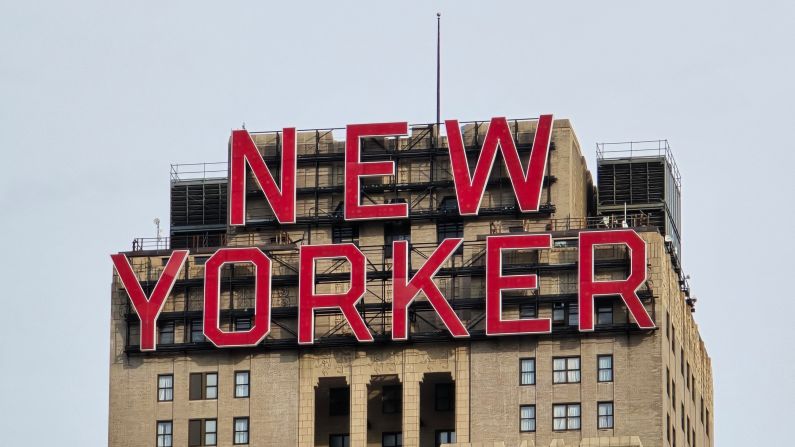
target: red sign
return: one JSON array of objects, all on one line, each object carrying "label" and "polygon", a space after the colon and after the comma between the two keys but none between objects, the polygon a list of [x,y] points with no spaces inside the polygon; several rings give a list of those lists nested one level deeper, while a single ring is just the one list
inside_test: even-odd
[{"label": "red sign", "polygon": [[[203,334],[217,347],[256,346],[268,335],[271,325],[271,259],[258,248],[220,248],[205,263]],[[486,186],[498,152],[502,155],[521,212],[538,212],[553,124],[552,115],[542,115],[539,120],[531,150],[528,168],[523,170],[515,142],[505,118],[492,118],[472,176],[468,163],[458,120],[446,120],[450,160],[460,215],[477,215]],[[604,296],[620,296],[639,328],[654,329],[654,323],[637,295],[637,290],[646,281],[646,244],[633,229],[584,231],[579,234],[579,331],[594,331],[594,300]],[[354,243],[328,245],[301,245],[299,257],[298,319],[298,344],[314,344],[315,309],[339,309],[359,342],[372,342],[373,336],[356,308],[366,291],[366,257]],[[229,224],[236,227],[245,224],[247,165],[280,224],[296,222],[296,183],[297,149],[295,128],[284,128],[279,185],[246,130],[233,131],[230,145]],[[408,339],[408,308],[421,291],[451,335],[457,338],[468,338],[470,334],[432,278],[462,243],[463,238],[444,239],[410,279],[408,266],[409,246],[408,241],[393,241],[392,340]],[[488,336],[550,333],[552,327],[550,318],[504,319],[502,315],[502,291],[537,289],[538,277],[533,274],[505,275],[501,265],[503,252],[511,250],[542,250],[551,248],[551,234],[489,236],[486,240],[485,283],[486,332]],[[393,161],[361,162],[361,137],[408,135],[408,122],[348,125],[345,151],[344,220],[409,219],[408,205],[404,203],[362,205],[360,177],[394,175],[395,166]],[[187,250],[174,250],[150,296],[146,296],[125,255],[117,254],[110,256],[140,321],[140,350],[155,351],[156,321],[188,255]],[[224,331],[219,326],[220,271],[223,264],[246,263],[255,266],[255,311],[250,330]],[[623,245],[628,247],[631,271],[625,280],[597,281],[594,276],[593,250],[596,245]],[[350,287],[345,293],[319,294],[315,288],[315,262],[319,259],[341,259],[350,265]]]}]

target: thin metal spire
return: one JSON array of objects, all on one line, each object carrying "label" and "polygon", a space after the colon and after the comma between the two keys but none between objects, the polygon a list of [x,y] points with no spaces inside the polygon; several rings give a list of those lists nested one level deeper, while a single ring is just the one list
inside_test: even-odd
[{"label": "thin metal spire", "polygon": [[441,13],[437,12],[437,54],[436,87],[436,115],[437,133],[437,137],[440,130],[440,21]]}]

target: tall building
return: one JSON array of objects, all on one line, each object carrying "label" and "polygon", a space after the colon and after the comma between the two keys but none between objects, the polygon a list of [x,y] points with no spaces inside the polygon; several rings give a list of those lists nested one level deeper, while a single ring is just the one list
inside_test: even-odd
[{"label": "tall building", "polygon": [[[118,272],[114,271],[112,295],[109,446],[440,446],[599,446],[632,447],[712,446],[713,391],[710,361],[693,316],[694,306],[680,262],[680,179],[667,146],[599,146],[597,188],[594,183],[569,120],[554,120],[537,212],[521,213],[502,155],[498,153],[476,216],[460,214],[446,137],[437,137],[435,125],[411,126],[409,136],[362,138],[361,161],[395,161],[395,175],[361,178],[361,204],[407,204],[409,219],[344,220],[345,145],[330,128],[297,132],[296,223],[280,224],[249,168],[245,187],[245,226],[229,226],[228,163],[172,166],[170,237],[134,240],[132,250],[124,253],[144,295],[156,293],[157,279],[175,272],[176,278],[157,317],[155,350],[142,351],[145,330]],[[646,244],[646,278],[636,294],[655,327],[642,329],[620,295],[599,296],[594,302],[594,331],[579,330],[580,235],[617,229],[634,230]],[[354,243],[366,258],[366,292],[355,308],[374,341],[358,342],[347,316],[334,308],[314,309],[311,344],[299,344],[299,278],[310,273],[298,267],[301,246]],[[270,333],[253,347],[218,347],[205,338],[205,263],[212,263],[217,275],[220,307],[215,314],[219,330],[231,333],[250,331],[256,315],[256,271],[250,263],[215,263],[210,257],[222,247],[257,247],[271,260]],[[498,235],[551,235],[550,248],[497,251],[503,275],[537,274],[537,287],[503,291],[500,300],[503,320],[550,319],[551,333],[493,336],[486,331],[487,243]],[[411,277],[448,238],[464,239],[434,275],[435,284],[468,332],[468,337],[453,337],[431,301],[421,292],[408,308],[408,340],[392,340],[393,267],[398,256],[406,256]],[[631,275],[631,250],[623,244],[597,244],[592,250],[594,279],[620,281]],[[351,264],[337,259],[318,259],[309,282],[317,294],[343,294],[354,288]],[[250,134],[262,159],[275,174],[284,160],[285,131]],[[538,120],[508,120],[523,167],[529,163]],[[489,121],[462,124],[461,135],[471,167],[479,160]],[[174,261],[181,250],[190,250],[180,270]]]}]

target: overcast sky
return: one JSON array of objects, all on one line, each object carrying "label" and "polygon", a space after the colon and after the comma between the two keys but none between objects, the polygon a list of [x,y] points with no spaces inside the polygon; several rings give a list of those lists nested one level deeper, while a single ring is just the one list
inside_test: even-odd
[{"label": "overcast sky", "polygon": [[430,123],[435,116],[435,11],[443,12],[443,118],[487,119],[493,116],[528,117],[546,113],[571,119],[593,170],[595,142],[668,138],[683,176],[683,261],[699,303],[696,317],[713,362],[716,395],[715,426],[716,446],[778,445],[790,437],[795,378],[794,333],[785,324],[795,310],[790,261],[793,249],[793,154],[795,9],[792,2],[739,1],[369,2],[290,2],[108,1],[1,1],[0,6],[0,211],[0,237],[5,249],[0,264],[0,445],[102,446],[107,442],[108,353],[111,253],[129,249],[133,237],[154,235],[153,217],[168,221],[169,163],[225,160],[229,130],[245,122],[249,130],[343,126],[347,123],[401,120]]}]

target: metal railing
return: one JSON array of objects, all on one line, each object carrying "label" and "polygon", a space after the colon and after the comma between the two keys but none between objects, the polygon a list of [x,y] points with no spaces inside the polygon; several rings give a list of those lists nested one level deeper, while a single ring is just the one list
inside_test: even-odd
[{"label": "metal railing", "polygon": [[663,139],[661,140],[651,140],[597,143],[597,160],[603,160],[629,158],[627,159],[653,157],[664,158],[670,167],[673,176],[676,182],[677,186],[681,188],[681,176],[671,150],[668,140]]},{"label": "metal railing", "polygon": [[227,178],[228,172],[228,162],[206,162],[202,163],[170,164],[170,178],[172,182],[194,180],[217,180]]},{"label": "metal railing", "polygon": [[[237,235],[220,234],[192,235],[152,238],[135,238],[132,243],[132,251],[167,250],[174,248],[192,249],[222,247],[226,246],[235,247],[242,247],[262,245],[295,245],[298,241],[292,241],[287,239],[286,235],[280,233],[273,236],[279,239],[275,242],[263,243],[259,233],[245,233]],[[521,221],[521,232],[529,233],[556,232],[575,230],[586,230],[645,227],[650,225],[649,215],[635,212],[626,216],[603,216],[579,218],[563,218],[528,220]],[[517,233],[520,225],[511,225],[512,222],[520,223],[518,219],[509,219],[508,221],[493,225],[489,235]],[[416,247],[422,244],[411,244]],[[435,247],[437,243],[430,244]]]}]

